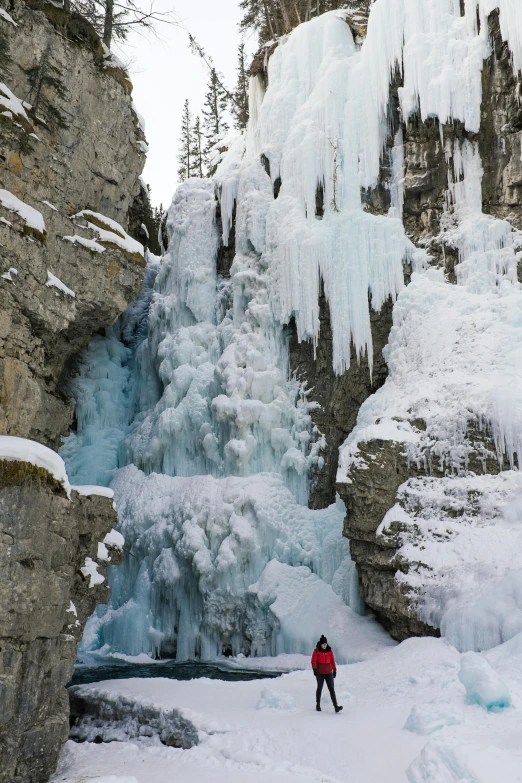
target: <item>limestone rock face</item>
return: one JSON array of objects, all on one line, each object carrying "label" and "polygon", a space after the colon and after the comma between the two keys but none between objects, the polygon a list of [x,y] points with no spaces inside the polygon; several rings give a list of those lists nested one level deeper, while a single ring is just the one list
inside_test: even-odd
[{"label": "limestone rock face", "polygon": [[[56,449],[71,423],[71,407],[61,388],[73,371],[75,355],[99,329],[113,323],[139,292],[144,272],[143,248],[126,234],[129,210],[140,189],[139,177],[144,164],[145,138],[132,104],[127,74],[105,57],[98,36],[83,18],[40,0],[12,0],[6,10],[12,19],[0,15],[0,434],[29,438]],[[80,571],[87,557],[97,560],[97,544],[118,521],[110,500],[105,497],[70,495],[46,472],[27,463],[0,462],[0,783],[44,783],[53,771],[68,730],[69,707],[65,687],[73,671],[77,645],[87,618],[99,602],[106,602],[108,593],[105,583],[91,587]]]},{"label": "limestone rock face", "polygon": [[[375,535],[386,513],[400,501],[398,490],[401,485],[418,477],[444,478],[448,470],[432,454],[428,445],[419,463],[408,461],[403,444],[390,441],[371,440],[359,444],[359,457],[349,473],[349,482],[335,484],[338,448],[354,426],[360,404],[385,382],[387,370],[382,354],[392,324],[391,306],[372,314],[372,333],[374,344],[374,375],[371,383],[367,363],[354,361],[349,370],[341,376],[334,377],[329,359],[330,327],[328,311],[323,302],[321,313],[321,329],[315,360],[311,345],[290,341],[290,368],[315,391],[309,396],[320,403],[321,409],[313,413],[315,423],[326,436],[325,468],[316,475],[311,495],[311,506],[320,507],[331,503],[336,489],[347,506],[345,529],[358,570],[362,597],[394,637],[400,640],[412,635],[439,634],[439,629],[422,620],[418,611],[415,593],[400,576],[417,567],[419,562],[404,561],[398,554],[404,534],[400,524],[394,522],[385,535]],[[516,228],[522,228],[522,162],[520,154],[522,131],[519,85],[514,77],[509,49],[500,34],[498,15],[495,11],[489,20],[493,54],[484,64],[481,130],[478,135],[468,134],[459,123],[444,127],[442,137],[437,119],[422,123],[414,118],[405,125],[396,111],[391,122],[393,132],[402,127],[405,168],[403,221],[408,235],[416,246],[426,248],[436,265],[444,268],[449,282],[456,283],[454,268],[458,260],[456,250],[444,243],[441,222],[451,172],[444,146],[467,137],[478,143],[484,171],[482,187],[484,213],[510,220]],[[466,470],[478,475],[495,475],[501,471],[492,438],[469,423],[463,444],[467,454]],[[367,208],[375,213],[386,212],[389,206],[389,190],[381,185],[367,195]],[[411,526],[406,533],[417,548],[422,562],[422,535]],[[421,434],[426,423],[412,416],[407,425]],[[389,175],[389,161],[385,153],[382,169],[382,183]],[[390,87],[392,105],[398,84]],[[405,282],[409,283],[409,273],[405,268]]]},{"label": "limestone rock face", "polygon": [[0,433],[29,437],[56,449],[60,435],[67,430],[72,416],[69,404],[61,392],[61,380],[68,362],[97,330],[114,322],[138,292],[143,276],[144,257],[131,245],[126,247],[123,229],[116,229],[118,239],[104,222],[100,232],[88,217],[71,218],[86,208],[113,220],[125,229],[131,203],[140,190],[139,176],[144,164],[144,137],[130,98],[131,85],[123,69],[108,67],[99,40],[87,22],[48,3],[15,1],[7,8],[15,24],[0,16],[0,80],[7,88],[0,91]]},{"label": "limestone rock face", "polygon": [[[71,677],[76,655],[76,646],[88,617],[97,603],[107,600],[106,582],[90,588],[90,577],[84,578],[80,570],[87,556],[97,560],[97,544],[118,521],[110,499],[99,496],[81,496],[73,490],[70,500],[62,486],[43,470],[26,463],[0,461],[0,701],[0,783],[38,783],[46,781],[55,768],[58,756],[69,730],[69,706],[65,686]],[[119,562],[119,556],[112,551],[112,562]],[[101,566],[98,573],[105,574]]]}]

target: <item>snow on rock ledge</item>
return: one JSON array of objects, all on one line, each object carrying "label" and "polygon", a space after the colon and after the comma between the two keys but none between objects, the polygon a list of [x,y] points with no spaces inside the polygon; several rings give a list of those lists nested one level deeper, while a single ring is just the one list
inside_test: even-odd
[{"label": "snow on rock ledge", "polygon": [[95,485],[73,485],[71,488],[79,494],[84,496],[97,495],[105,497],[112,499],[114,498],[114,491],[108,487]]},{"label": "snow on rock ledge", "polygon": [[122,534],[117,531],[113,529],[104,537],[103,543],[107,546],[113,547],[114,548],[123,549],[124,544],[125,540]]},{"label": "snow on rock ledge", "polygon": [[98,572],[99,564],[88,556],[85,560],[84,566],[80,569],[85,579],[89,579],[89,588],[93,588],[97,585],[102,584],[105,580],[105,576],[104,576]]},{"label": "snow on rock ledge", "polygon": [[46,287],[53,287],[61,291],[65,294],[73,298],[77,297],[76,296],[75,292],[68,287],[56,276],[47,269],[47,278]]},{"label": "snow on rock ledge", "polygon": [[4,189],[0,189],[0,203],[6,209],[19,215],[29,229],[33,231],[39,237],[44,238],[47,234],[43,215],[33,207],[17,198],[14,194]]},{"label": "snow on rock ledge", "polygon": [[71,717],[75,720],[69,735],[78,742],[108,742],[119,741],[123,742],[139,739],[151,742],[158,737],[163,744],[172,747],[187,749],[199,744],[198,731],[193,722],[178,709],[164,709],[144,700],[128,698],[122,693],[114,692],[102,686],[88,685],[69,687],[69,696],[71,708]]},{"label": "snow on rock ledge", "polygon": [[118,222],[106,216],[91,210],[82,210],[71,217],[71,219],[77,221],[82,218],[87,219],[87,228],[97,235],[99,244],[95,242],[88,245],[82,237],[63,237],[65,239],[89,246],[94,250],[98,249],[96,245],[104,247],[116,246],[133,257],[144,258],[144,250],[143,245],[128,234]]},{"label": "snow on rock ledge", "polygon": [[55,452],[48,448],[34,441],[12,436],[0,436],[0,460],[13,460],[21,462],[27,462],[35,465],[48,471],[56,480],[62,484],[69,497],[72,488],[69,483],[65,466],[63,459]]}]

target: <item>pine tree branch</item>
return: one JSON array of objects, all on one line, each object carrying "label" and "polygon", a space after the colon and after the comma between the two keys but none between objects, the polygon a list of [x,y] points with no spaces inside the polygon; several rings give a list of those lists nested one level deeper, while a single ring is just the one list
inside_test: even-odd
[{"label": "pine tree branch", "polygon": [[227,99],[240,108],[237,101],[233,95],[225,86],[220,78],[218,73],[215,68],[211,57],[207,55],[203,48],[189,31],[187,31],[189,39],[189,49],[203,60],[210,72],[214,71],[216,80],[220,87],[223,91]]}]

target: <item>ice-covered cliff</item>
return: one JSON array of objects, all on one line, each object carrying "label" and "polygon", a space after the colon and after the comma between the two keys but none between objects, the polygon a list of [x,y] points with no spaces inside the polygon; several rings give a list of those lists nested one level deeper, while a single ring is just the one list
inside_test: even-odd
[{"label": "ice-covered cliff", "polygon": [[167,216],[168,247],[161,261],[149,260],[147,287],[117,327],[91,344],[74,387],[79,425],[62,450],[74,480],[112,484],[131,554],[113,579],[112,604],[91,620],[83,649],[206,657],[229,651],[259,653],[305,650],[325,623],[339,632],[338,642],[349,652],[364,617],[353,589],[354,566],[340,537],[342,505],[310,511],[333,500],[337,449],[343,440],[336,486],[346,505],[345,531],[358,569],[363,598],[397,638],[442,630],[460,647],[487,647],[521,630],[513,549],[517,541],[520,437],[518,376],[522,295],[517,276],[522,240],[519,73],[522,62],[522,27],[515,0],[375,0],[364,39],[353,33],[345,13],[331,12],[298,27],[274,49],[264,75],[250,79],[250,124],[246,136],[227,139],[228,149],[212,181],[190,180],[177,190]]},{"label": "ice-covered cliff", "polygon": [[[397,638],[440,630],[460,649],[485,649],[506,640],[521,629],[516,585],[519,566],[513,555],[518,525],[520,411],[519,406],[520,325],[521,193],[522,176],[519,83],[521,59],[521,27],[515,3],[433,4],[416,18],[408,4],[400,75],[396,79],[402,126],[403,222],[413,241],[432,256],[428,271],[414,275],[393,309],[393,327],[384,353],[389,373],[385,384],[361,406],[356,426],[341,450],[338,485],[348,509],[345,529],[361,578],[364,596]],[[416,85],[416,101],[406,101],[410,84]],[[380,15],[372,13],[368,38]],[[413,19],[416,35],[407,32]]]}]

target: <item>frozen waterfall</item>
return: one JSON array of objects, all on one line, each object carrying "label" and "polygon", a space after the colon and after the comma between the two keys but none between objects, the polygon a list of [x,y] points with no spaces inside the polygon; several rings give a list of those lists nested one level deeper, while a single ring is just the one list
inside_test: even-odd
[{"label": "frozen waterfall", "polygon": [[79,429],[66,442],[62,451],[74,481],[112,483],[128,554],[124,564],[111,572],[111,603],[90,620],[84,637],[83,654],[91,651],[211,659],[225,652],[271,655],[281,652],[306,653],[327,622],[344,661],[354,660],[388,641],[385,635],[365,613],[358,594],[357,577],[342,530],[344,514],[342,503],[318,512],[306,508],[307,470],[320,461],[321,436],[313,429],[305,390],[288,376],[287,336],[271,315],[262,262],[238,229],[237,252],[229,279],[216,276],[217,237],[215,183],[192,179],[178,188],[167,219],[169,246],[160,263],[150,256],[143,293],[105,338],[96,337],[84,355],[81,374],[73,383]]}]

